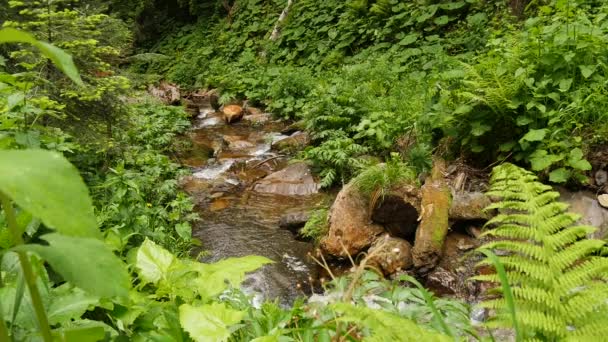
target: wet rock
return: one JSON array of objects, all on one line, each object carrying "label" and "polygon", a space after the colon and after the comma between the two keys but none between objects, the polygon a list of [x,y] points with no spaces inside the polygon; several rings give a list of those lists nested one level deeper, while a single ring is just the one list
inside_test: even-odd
[{"label": "wet rock", "polygon": [[186,97],[192,102],[192,104],[201,108],[210,108],[219,109],[219,95],[216,89],[210,90],[199,90]]},{"label": "wet rock", "polygon": [[452,194],[452,200],[449,212],[449,218],[452,220],[488,220],[494,216],[495,212],[485,212],[482,210],[491,204],[490,198],[481,192],[458,192]]},{"label": "wet rock", "polygon": [[570,205],[569,211],[579,214],[581,218],[578,222],[578,224],[588,225],[599,228],[591,237],[594,238],[604,238],[608,233],[608,209],[601,206],[595,194],[589,191],[584,191],[572,192],[562,188],[557,189],[560,193],[560,200]]},{"label": "wet rock", "polygon": [[278,141],[272,144],[272,150],[276,151],[285,152],[295,152],[300,150],[304,148],[310,144],[310,137],[308,133],[302,132],[297,132],[284,139]]},{"label": "wet rock", "polygon": [[234,123],[238,121],[243,117],[244,113],[243,109],[241,106],[235,105],[228,105],[224,107],[222,111],[224,115],[224,120],[228,123]]},{"label": "wet rock", "polygon": [[158,86],[150,86],[148,90],[151,95],[161,100],[164,104],[172,105],[179,104],[181,97],[180,91],[178,86],[174,84],[162,81]]},{"label": "wet rock", "polygon": [[284,214],[280,217],[279,223],[279,227],[291,231],[294,235],[298,235],[300,229],[305,226],[306,222],[310,219],[311,213],[308,211],[296,211],[294,212],[288,212]]},{"label": "wet rock", "polygon": [[250,115],[262,115],[264,112],[260,109],[255,107],[247,106],[246,109],[247,114]]},{"label": "wet rock", "polygon": [[238,141],[245,140],[245,137],[240,135],[223,135],[222,137],[222,141],[226,144],[230,144]]},{"label": "wet rock", "polygon": [[333,256],[340,257],[355,256],[373,243],[378,236],[384,232],[384,228],[370,221],[370,214],[369,201],[366,196],[360,193],[357,187],[351,182],[341,190],[336,199],[329,212],[329,227],[328,234],[322,240],[320,244],[323,251]]},{"label": "wet rock", "polygon": [[253,148],[255,147],[255,144],[252,143],[248,141],[243,140],[240,140],[232,142],[227,147],[231,150],[241,150]]},{"label": "wet rock", "polygon": [[306,127],[304,121],[298,121],[286,127],[281,130],[281,134],[288,135],[290,135],[299,131],[304,131]]},{"label": "wet rock", "polygon": [[262,124],[267,122],[271,120],[271,115],[267,113],[262,113],[258,114],[254,114],[248,115],[243,117],[243,120],[249,122],[253,124]]},{"label": "wet rock", "polygon": [[372,211],[372,220],[382,225],[389,231],[392,236],[408,239],[412,238],[415,234],[418,224],[420,205],[419,189],[415,186],[411,185],[404,185],[399,189],[388,194],[376,208]]},{"label": "wet rock", "polygon": [[218,198],[214,200],[213,201],[209,206],[209,210],[213,212],[223,210],[229,207],[230,203],[227,199],[222,198]]},{"label": "wet rock", "polygon": [[434,293],[439,296],[452,295],[457,294],[459,286],[458,278],[454,273],[445,269],[441,267],[437,267],[429,273],[426,278],[425,286]]},{"label": "wet rock", "polygon": [[595,184],[596,185],[600,187],[605,185],[608,181],[608,172],[607,172],[604,170],[600,170],[596,172],[594,176]]},{"label": "wet rock", "polygon": [[603,194],[598,196],[598,201],[601,206],[605,208],[608,208],[608,194]]},{"label": "wet rock", "polygon": [[254,191],[264,193],[270,193],[288,196],[297,195],[301,196],[315,194],[319,192],[320,186],[314,179],[309,167],[304,163],[294,163],[282,170],[271,174],[258,182],[254,186]]},{"label": "wet rock", "polygon": [[377,266],[387,276],[391,275],[397,272],[411,267],[413,263],[410,243],[402,239],[385,235],[375,241],[368,251],[368,255],[373,255],[369,260],[370,265]]}]

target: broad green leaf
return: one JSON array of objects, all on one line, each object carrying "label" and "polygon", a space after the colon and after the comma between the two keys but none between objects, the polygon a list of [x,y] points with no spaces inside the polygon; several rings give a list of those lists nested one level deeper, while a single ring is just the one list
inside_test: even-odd
[{"label": "broad green leaf", "polygon": [[187,222],[181,222],[183,223],[176,224],[175,229],[178,234],[182,239],[187,241],[191,239],[192,237],[192,229],[191,225]]},{"label": "broad green leaf", "polygon": [[471,134],[474,136],[481,136],[491,130],[491,126],[480,122],[476,121],[471,124]]},{"label": "broad green leaf", "polygon": [[36,47],[73,81],[81,86],[83,83],[71,56],[62,50],[50,44],[39,41],[29,34],[12,28],[6,28],[1,30],[0,31],[0,43],[28,43]]},{"label": "broad green leaf", "polygon": [[549,179],[551,182],[558,183],[563,183],[567,181],[570,177],[571,174],[570,171],[564,168],[558,168],[560,169],[553,170],[549,175]]},{"label": "broad green leaf", "polygon": [[197,286],[198,290],[201,296],[209,298],[218,295],[227,289],[228,286],[237,287],[241,284],[245,277],[246,273],[252,272],[267,264],[272,263],[272,261],[264,257],[256,256],[249,256],[240,258],[229,258],[213,264],[208,264],[198,263],[195,265],[200,275],[195,281],[193,286]]},{"label": "broad green leaf", "polygon": [[212,304],[196,307],[186,304],[180,306],[179,311],[180,324],[185,331],[190,335],[193,340],[198,342],[227,341],[231,334],[230,327],[240,322],[244,316],[244,312],[239,311],[229,308],[223,303],[212,303]]},{"label": "broad green leaf", "polygon": [[58,341],[67,342],[96,342],[101,341],[105,339],[105,331],[103,327],[99,326],[92,326],[90,327],[82,327],[67,329],[62,329],[54,333]]},{"label": "broad green leaf", "polygon": [[532,129],[529,131],[520,140],[520,142],[527,141],[531,142],[542,141],[546,135],[547,131],[547,129]]},{"label": "broad green leaf", "polygon": [[594,65],[579,65],[579,67],[584,78],[588,78],[595,72],[596,68],[596,66]]},{"label": "broad green leaf", "polygon": [[49,263],[57,273],[63,276],[65,280],[91,294],[107,298],[128,296],[128,292],[130,285],[130,277],[123,262],[101,241],[96,239],[71,237],[55,233],[42,236],[41,238],[49,242],[49,246],[27,244],[15,247],[14,250],[21,251],[28,251],[36,253]]},{"label": "broad green leaf", "polygon": [[411,44],[415,42],[418,38],[418,34],[414,33],[407,35],[398,43],[398,44],[402,46],[406,46]]},{"label": "broad green leaf", "polygon": [[63,156],[57,153],[43,150],[9,150],[0,152],[0,191],[7,195],[22,208],[41,220],[47,226],[63,234],[71,236],[101,238],[93,211],[92,201],[89,196],[88,190],[75,167],[68,162]]},{"label": "broad green leaf", "polygon": [[575,148],[569,153],[568,164],[575,169],[580,170],[587,171],[592,169],[592,167],[590,163],[585,159],[584,160],[584,155],[581,149],[579,148]]},{"label": "broad green leaf", "polygon": [[533,171],[540,171],[544,170],[550,166],[554,163],[561,160],[563,158],[556,155],[550,154],[545,150],[537,150],[529,156],[529,160],[531,164]]},{"label": "broad green leaf", "polygon": [[442,26],[448,23],[449,21],[449,17],[446,15],[442,15],[444,16],[440,16],[436,18],[435,17],[434,23],[438,25]]},{"label": "broad green leaf", "polygon": [[66,283],[56,288],[54,288],[51,294],[51,301],[50,306],[47,311],[48,320],[51,325],[67,322],[71,320],[80,318],[89,308],[98,304],[99,302],[99,298],[91,295],[78,288],[73,287]]},{"label": "broad green leaf", "polygon": [[165,249],[159,246],[147,238],[139,248],[137,252],[135,267],[137,268],[140,280],[145,283],[151,283],[156,285],[162,279],[166,278],[169,269],[173,263],[177,260],[175,256]]},{"label": "broad green leaf", "polygon": [[560,80],[559,85],[559,90],[563,92],[565,92],[569,90],[573,82],[573,79],[571,78],[567,78],[569,79],[564,79]]}]

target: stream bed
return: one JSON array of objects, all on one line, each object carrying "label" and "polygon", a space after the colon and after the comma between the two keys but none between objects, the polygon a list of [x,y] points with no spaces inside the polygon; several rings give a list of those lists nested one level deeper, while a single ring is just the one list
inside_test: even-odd
[{"label": "stream bed", "polygon": [[[237,123],[226,124],[221,114],[209,109],[201,109],[188,136],[193,145],[188,153],[180,158],[182,163],[192,168],[192,175],[184,181],[183,187],[195,200],[196,210],[202,219],[193,228],[193,235],[203,243],[200,251],[204,252],[200,260],[204,262],[211,262],[226,258],[253,255],[265,256],[275,262],[250,275],[244,285],[245,292],[255,295],[255,301],[278,298],[284,304],[291,303],[296,297],[311,293],[311,280],[316,278],[317,266],[307,255],[314,248],[311,243],[298,241],[290,231],[279,228],[279,217],[288,212],[307,211],[329,203],[330,197],[313,190],[311,194],[302,194],[300,190],[312,186],[287,177],[287,193],[273,190],[284,185],[266,181],[266,187],[257,186],[257,182],[272,174],[290,167],[289,156],[272,150],[272,143],[289,137],[280,133],[285,127],[284,123],[273,121],[267,116],[252,122],[247,116]],[[291,194],[289,189],[296,189]]]}]

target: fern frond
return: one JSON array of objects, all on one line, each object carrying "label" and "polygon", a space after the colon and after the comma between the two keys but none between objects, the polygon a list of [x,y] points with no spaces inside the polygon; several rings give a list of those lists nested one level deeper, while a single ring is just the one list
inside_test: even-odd
[{"label": "fern frond", "polygon": [[587,256],[595,252],[603,245],[603,241],[588,239],[590,240],[583,240],[576,243],[572,243],[570,246],[555,254],[552,259],[552,263],[557,266],[563,271],[568,267],[583,259]]},{"label": "fern frond", "polygon": [[523,254],[535,259],[543,261],[545,260],[545,254],[543,248],[539,246],[528,243],[530,242],[522,241],[501,240],[497,240],[485,244],[479,248],[491,250],[495,250],[510,251],[510,252]]},{"label": "fern frond", "polygon": [[[586,239],[596,229],[588,226],[572,226],[581,216],[567,212],[568,205],[558,202],[559,194],[549,187],[538,182],[536,176],[511,164],[504,164],[493,170],[489,195],[500,200],[486,209],[497,209],[502,212],[487,223],[487,227],[496,227],[483,234],[496,240],[484,244],[481,248],[487,250],[498,250],[504,253],[498,257],[505,270],[517,310],[517,321],[527,332],[527,338],[543,340],[581,340],[592,337],[605,339],[608,335],[596,333],[608,330],[608,259],[601,254],[606,248],[606,241]],[[507,304],[503,298],[495,298],[482,303],[483,307],[495,309],[496,314],[488,325],[499,327],[510,327],[512,316],[507,314]],[[498,274],[478,275],[474,280],[487,281],[497,285],[490,290],[493,294],[502,294]],[[490,259],[484,259],[477,265],[491,265]]]},{"label": "fern frond", "polygon": [[550,236],[545,239],[545,243],[546,243],[555,250],[558,250],[560,247],[568,245],[573,243],[580,239],[584,238],[597,230],[596,228],[589,226],[578,226],[563,230]]}]

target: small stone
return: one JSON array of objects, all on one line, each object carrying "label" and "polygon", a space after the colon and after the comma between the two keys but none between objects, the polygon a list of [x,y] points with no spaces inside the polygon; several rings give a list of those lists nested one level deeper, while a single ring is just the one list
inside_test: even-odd
[{"label": "small stone", "polygon": [[600,170],[595,173],[595,182],[597,186],[601,186],[605,185],[608,181],[608,172],[607,172],[603,170]]},{"label": "small stone", "polygon": [[459,250],[466,251],[473,249],[477,246],[476,245],[465,239],[460,239],[458,242],[457,246]]},{"label": "small stone", "polygon": [[259,115],[263,114],[263,111],[261,109],[254,107],[247,106],[246,110],[248,115]]},{"label": "small stone", "polygon": [[441,296],[442,295],[452,295],[458,293],[458,280],[456,276],[451,272],[440,267],[437,267],[427,275],[425,286],[436,294]]},{"label": "small stone", "polygon": [[271,115],[266,113],[263,113],[259,114],[251,114],[244,117],[243,120],[246,121],[250,122],[252,124],[262,124],[267,122],[271,120]]},{"label": "small stone", "polygon": [[402,270],[409,268],[413,265],[410,243],[405,240],[384,235],[385,236],[379,238],[370,248],[367,255],[374,255],[370,258],[369,262],[378,266],[382,270],[385,275],[390,275]]},{"label": "small stone", "polygon": [[598,201],[602,207],[607,208],[608,208],[608,194],[603,194],[598,196]]}]

